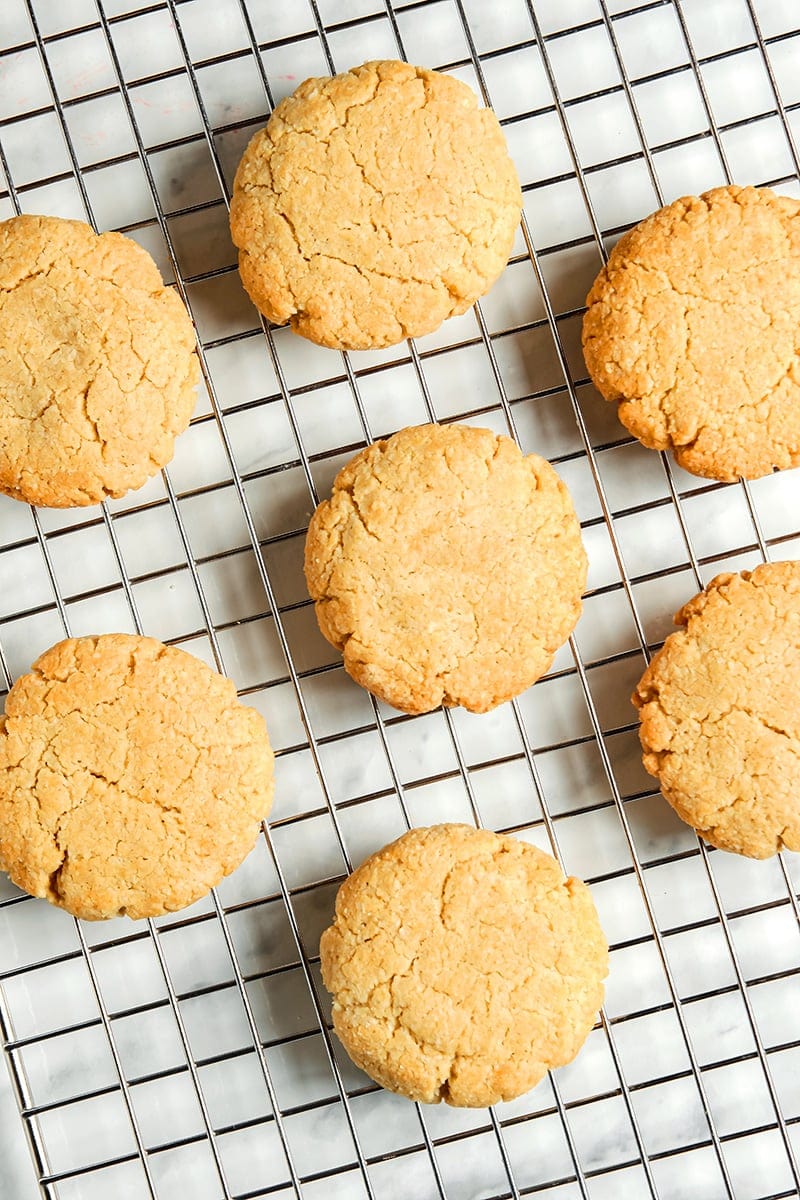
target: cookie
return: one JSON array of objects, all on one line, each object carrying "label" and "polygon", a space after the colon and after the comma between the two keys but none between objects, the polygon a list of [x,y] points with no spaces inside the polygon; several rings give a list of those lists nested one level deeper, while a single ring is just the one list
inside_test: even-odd
[{"label": "cookie", "polygon": [[581,1047],[603,1002],[603,982],[608,970],[608,950],[588,888],[578,879],[565,877],[554,859],[528,843],[464,825],[448,824],[412,830],[367,860],[338,890],[334,924],[323,933],[320,947],[323,981],[333,996],[333,1026],[352,1060],[382,1086],[421,1102],[479,1107],[514,1098],[534,1087],[550,1069],[571,1062]]},{"label": "cookie", "polygon": [[25,214],[0,223],[0,491],[32,504],[62,507],[90,505],[139,487],[171,459],[175,437],[187,427],[195,402],[199,372],[192,323],[179,296],[164,286],[154,261],[136,242],[117,233],[96,234],[84,222]]},{"label": "cookie", "polygon": [[65,640],[44,653],[10,691],[0,723],[0,865],[18,886],[82,918],[148,917],[180,909],[201,897],[238,866],[252,848],[270,808],[273,789],[273,757],[262,716],[238,701],[234,685],[191,655],[143,636],[113,634]]},{"label": "cookie", "polygon": [[645,672],[632,698],[640,716],[640,736],[646,769],[658,778],[663,794],[681,818],[714,846],[756,858],[767,858],[783,848],[800,849],[800,562],[776,562],[739,574],[721,574],[679,611],[674,620],[682,629],[670,635]]},{"label": "cookie", "polygon": [[334,78],[309,79],[276,107],[266,127],[251,139],[235,176],[230,229],[238,249],[241,279],[254,304],[271,322],[289,322],[296,332],[324,346],[342,349],[380,348],[434,331],[446,318],[464,312],[491,287],[506,265],[521,212],[521,188],[498,121],[467,85],[450,76],[398,62],[370,62]]},{"label": "cookie", "polygon": [[722,187],[698,197],[683,198],[658,211],[620,239],[588,295],[582,343],[589,373],[604,398],[617,402],[620,421],[648,448],[673,450],[678,464],[694,474],[724,481],[755,477],[800,464],[800,203],[763,188]]},{"label": "cookie", "polygon": [[587,565],[578,522],[567,489],[547,461],[535,455],[524,456],[513,441],[483,428],[434,424],[406,429],[361,451],[336,477],[331,498],[319,505],[311,521],[305,548],[305,575],[322,634],[344,654],[344,667],[356,681],[392,706],[410,713],[426,712],[444,703],[482,713],[520,693],[547,671],[557,648],[564,642],[579,618]]}]

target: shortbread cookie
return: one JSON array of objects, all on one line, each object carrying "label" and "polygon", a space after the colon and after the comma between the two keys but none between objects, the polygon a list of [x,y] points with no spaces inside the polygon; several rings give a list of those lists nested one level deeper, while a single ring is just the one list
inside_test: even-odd
[{"label": "shortbread cookie", "polygon": [[34,504],[62,507],[89,505],[137,489],[172,458],[174,438],[187,427],[194,405],[199,374],[192,323],[179,296],[164,286],[154,261],[136,242],[115,232],[96,235],[86,223],[52,217],[19,216],[0,223],[0,491]]},{"label": "shortbread cookie", "polygon": [[620,420],[646,447],[674,450],[678,465],[695,474],[721,480],[756,477],[800,464],[800,203],[766,189],[726,187],[677,201],[653,214],[621,239],[590,290],[582,334],[586,363],[595,385],[607,400],[618,402]]},{"label": "shortbread cookie", "polygon": [[474,91],[454,77],[398,62],[370,62],[333,78],[309,79],[275,109],[266,127],[252,138],[236,173],[231,210],[231,232],[238,249],[242,282],[254,303],[272,322],[290,322],[296,332],[324,346],[343,349],[379,348],[434,331],[449,316],[463,313],[492,286],[506,264],[521,211],[521,188],[498,121],[490,110],[479,107]]},{"label": "shortbread cookie", "polygon": [[272,802],[273,758],[262,716],[238,701],[234,685],[191,655],[146,637],[113,634],[63,641],[46,652],[11,689],[0,725],[0,864],[18,886],[85,919],[152,916],[182,908],[201,897],[238,866],[251,849]]},{"label": "shortbread cookie", "polygon": [[408,713],[422,713],[445,703],[483,712],[517,695],[547,671],[557,648],[565,641],[580,615],[587,565],[578,523],[567,489],[547,461],[535,455],[524,457],[514,442],[484,428],[431,425],[408,428],[361,451],[336,477],[331,499],[319,505],[310,523],[305,552],[306,578],[323,635],[344,654],[344,666],[354,679],[383,700]]},{"label": "shortbread cookie", "polygon": [[383,1086],[420,1102],[479,1107],[514,1098],[534,1087],[549,1069],[571,1062],[589,1033],[603,1000],[603,982],[608,970],[608,950],[589,891],[579,879],[565,877],[553,857],[515,838],[460,825],[441,825],[409,832],[367,860],[339,889],[334,924],[323,933],[320,947],[323,981],[333,995],[333,1026],[353,1061]]},{"label": "shortbread cookie", "polygon": [[679,611],[674,620],[683,628],[669,637],[644,674],[632,699],[640,714],[640,735],[646,769],[658,778],[663,793],[680,817],[716,847],[763,859],[784,848],[800,851],[800,562],[776,562],[739,574],[721,574]]}]

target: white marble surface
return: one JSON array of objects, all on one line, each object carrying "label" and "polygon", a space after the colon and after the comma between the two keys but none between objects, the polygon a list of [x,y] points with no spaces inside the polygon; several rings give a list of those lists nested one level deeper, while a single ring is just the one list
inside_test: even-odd
[{"label": "white marble surface", "polygon": [[0,1070],[0,1195],[6,1200],[39,1200],[40,1194],[35,1182],[31,1160],[13,1092],[5,1059]]},{"label": "white marble surface", "polygon": [[[569,647],[559,652],[552,673],[518,701],[479,718],[459,712],[402,720],[381,706],[382,730],[366,695],[347,679],[314,625],[301,574],[303,532],[312,504],[273,362],[236,274],[223,203],[168,8],[105,0],[113,38],[178,259],[233,453],[284,623],[328,789],[321,788],[216,424],[204,393],[168,471],[227,671],[267,717],[278,758],[272,841],[288,887],[320,1005],[328,1011],[314,958],[341,873],[412,823],[474,819],[471,798],[458,771],[460,750],[483,823],[549,846],[524,753],[531,748],[566,868],[589,879],[613,952],[605,1015],[579,1057],[555,1079],[575,1149],[592,1200],[649,1195],[637,1148],[631,1116],[650,1155],[661,1200],[719,1200],[725,1193],[705,1119],[685,1040],[702,1066],[707,1105],[724,1144],[736,1200],[760,1200],[791,1187],[785,1152],[774,1128],[774,1114],[710,883],[730,919],[730,937],[745,979],[759,1037],[768,1048],[800,1041],[797,975],[800,939],[777,862],[751,863],[718,853],[701,860],[694,837],[655,793],[641,767],[628,697],[644,661],[602,510],[529,261],[513,262],[481,307],[523,447],[554,458],[575,499],[590,560],[589,597],[575,637],[663,951],[660,956]],[[16,891],[0,878],[0,967],[40,966],[7,981],[3,990],[18,1038],[82,1026],[24,1051],[32,1102],[55,1105],[39,1122],[53,1171],[76,1169],[58,1200],[146,1200],[149,1187],[136,1162],[89,1174],[88,1164],[136,1149],[121,1093],[71,1102],[118,1081],[73,921],[38,902],[3,905]],[[334,1173],[303,1185],[304,1200],[352,1200],[365,1194],[347,1122],[265,841],[219,891],[241,971],[291,1152],[301,1174]],[[139,1129],[148,1155],[158,1200],[219,1200],[221,1189],[161,967],[147,928],[124,921],[84,929],[126,1080]],[[208,900],[178,920],[156,925],[212,1126],[231,1192],[284,1187],[287,1167],[227,946]],[[561,127],[539,51],[528,45],[498,58],[491,51],[532,37],[523,0],[463,0],[490,93],[525,186],[525,208],[555,311],[580,307],[600,259],[578,185]],[[144,172],[135,157],[93,169],[136,148],[127,113],[115,97],[86,98],[116,82],[93,0],[33,0],[97,226],[129,228],[174,278]],[[614,525],[648,643],[668,634],[672,612],[697,589],[660,458],[627,439],[612,412],[581,382],[576,391],[610,509]],[[340,357],[278,329],[274,349],[317,492],[324,493],[350,447],[428,416],[406,347],[352,356],[362,408],[358,410]],[[212,661],[197,594],[162,479],[109,507],[144,630]],[[668,5],[625,16],[634,0],[609,2],[629,76],[671,72],[635,92],[651,144],[697,134],[708,126],[675,11]],[[38,514],[72,633],[134,628],[118,565],[98,510]],[[64,632],[29,509],[0,496],[0,642],[12,676]],[[415,1108],[368,1083],[336,1049],[355,1127],[378,1200],[426,1200],[438,1191]],[[435,414],[507,430],[505,416],[474,312],[419,343]],[[575,1200],[574,1170],[551,1079],[498,1113],[517,1186],[546,1187],[547,1200]],[[741,487],[715,487],[671,469],[703,578],[758,562],[754,524]],[[476,1200],[508,1191],[508,1176],[487,1114],[441,1108],[423,1114],[445,1192],[455,1200]],[[551,66],[564,101],[618,84],[619,74],[594,0],[534,0],[544,35],[584,23],[585,29],[547,42]],[[71,176],[39,187],[36,180],[70,167],[58,123],[37,117],[2,127],[6,150],[24,209],[85,218],[82,196]],[[252,55],[197,68],[205,108],[218,131],[215,141],[228,183],[246,139],[266,114],[266,98]],[[275,100],[327,64],[307,3],[251,0],[249,9]],[[637,135],[620,90],[567,107],[571,136],[584,168],[637,152]],[[726,151],[740,183],[781,179],[780,190],[799,195],[782,126],[768,117],[725,133]],[[332,30],[329,43],[336,67],[398,52],[380,0],[317,0],[328,25],[377,13],[377,19]],[[397,10],[408,57],[435,67],[469,57],[456,6],[448,0]],[[656,207],[654,188],[641,160],[586,173],[593,209],[603,230],[617,230]],[[709,62],[704,78],[718,122],[732,122],[770,107],[769,79],[750,52]],[[191,0],[176,9],[194,63],[248,46],[238,0]],[[800,557],[800,471],[752,483],[753,509],[777,556]],[[753,40],[745,0],[683,0],[683,14],[699,55],[710,56]],[[665,199],[723,182],[722,164],[707,136],[654,156]],[[0,1197],[33,1200],[38,1192],[4,1068],[0,1073]],[[47,105],[47,82],[34,50],[0,57],[0,120]],[[769,1054],[774,1087],[786,1117],[800,1117],[800,1052],[791,1048]],[[787,103],[800,101],[800,37],[773,44],[773,67]],[[18,46],[31,37],[24,0],[0,3],[0,46]],[[765,37],[797,27],[797,0],[758,0]],[[576,319],[558,324],[573,378],[583,379]],[[395,792],[384,737],[402,786],[405,813]],[[682,1029],[670,996],[665,961],[681,1002]],[[797,856],[785,856],[795,890],[800,879]],[[631,1087],[630,1110],[620,1092],[620,1070]],[[455,70],[475,87],[473,68]]]}]

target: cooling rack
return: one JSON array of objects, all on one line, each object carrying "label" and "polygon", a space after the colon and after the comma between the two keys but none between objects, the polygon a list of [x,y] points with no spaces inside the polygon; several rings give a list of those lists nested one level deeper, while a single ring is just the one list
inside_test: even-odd
[{"label": "cooling rack", "polygon": [[[244,699],[265,713],[278,754],[274,817],[246,864],[205,901],[163,920],[85,925],[0,883],[0,1018],[10,1082],[0,1081],[0,1193],[9,1200],[57,1200],[198,1200],[517,1197],[748,1200],[798,1196],[800,1143],[800,861],[790,853],[761,864],[708,850],[673,815],[641,768],[630,693],[648,657],[670,630],[671,613],[717,572],[800,555],[800,471],[727,487],[692,477],[632,441],[589,385],[578,344],[584,296],[607,251],[623,231],[664,201],[735,179],[799,196],[800,18],[795,0],[433,0],[408,4],[377,0],[5,0],[0,10],[0,216],[26,210],[90,219],[98,229],[119,228],[147,247],[192,310],[203,360],[202,397],[168,471],[122,501],[80,511],[34,510],[0,497],[0,662],[3,692],[43,649],[66,634],[137,629],[183,647],[231,675]],[[507,272],[481,305],[432,336],[379,353],[335,354],[262,324],[239,285],[226,217],[233,171],[244,145],[273,105],[306,77],[398,55],[465,78],[501,118],[523,185],[525,215]],[[410,719],[374,702],[344,675],[338,657],[318,634],[301,575],[303,535],[312,508],[346,458],[375,437],[432,418],[486,424],[549,457],[573,492],[591,564],[584,617],[547,677],[516,701],[480,718],[454,710]],[[612,948],[606,1005],[578,1060],[517,1101],[484,1111],[420,1108],[380,1090],[350,1065],[333,1036],[318,964],[318,939],[346,871],[410,825],[461,819],[517,834],[557,853],[567,869],[589,880]]]}]

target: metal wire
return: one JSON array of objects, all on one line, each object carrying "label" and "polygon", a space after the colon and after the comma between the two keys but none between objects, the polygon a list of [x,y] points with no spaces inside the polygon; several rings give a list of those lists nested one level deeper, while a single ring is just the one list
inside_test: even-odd
[{"label": "metal wire", "polygon": [[[753,37],[699,55],[692,38],[699,7],[690,0],[657,0],[633,5],[585,4],[585,21],[561,28],[557,4],[529,0],[496,6],[514,36],[505,42],[487,35],[484,6],[467,0],[335,4],[318,0],[280,12],[237,0],[218,6],[242,33],[231,49],[193,59],[188,33],[199,0],[165,0],[137,7],[100,1],[84,23],[58,29],[46,4],[22,0],[32,36],[0,50],[0,65],[33,53],[50,99],[0,118],[0,159],[11,211],[29,211],[40,189],[73,185],[85,218],[96,225],[90,187],[95,171],[139,163],[176,288],[191,308],[195,286],[231,277],[233,263],[195,274],[182,273],[174,222],[227,204],[229,197],[223,140],[240,132],[241,120],[215,125],[202,85],[210,68],[254,68],[265,98],[262,112],[246,122],[255,130],[285,82],[276,66],[316,47],[322,71],[352,65],[336,48],[377,38],[384,54],[419,58],[428,28],[443,29],[430,65],[471,76],[488,104],[497,70],[520,54],[541,77],[550,99],[503,119],[510,136],[521,123],[554,118],[570,167],[522,181],[525,198],[566,181],[577,187],[590,233],[554,244],[539,244],[535,221],[522,218],[522,246],[511,261],[538,288],[543,316],[495,327],[487,301],[453,334],[368,360],[327,352],[323,379],[311,363],[289,373],[281,335],[254,316],[249,327],[197,341],[210,409],[192,422],[215,437],[227,475],[182,489],[169,469],[162,474],[163,494],[81,512],[62,525],[31,510],[30,534],[6,536],[0,509],[0,582],[13,553],[39,553],[53,599],[28,598],[0,618],[0,670],[8,690],[13,669],[4,634],[16,624],[53,615],[68,635],[81,605],[122,599],[133,629],[150,632],[137,597],[144,584],[167,590],[186,576],[198,616],[176,639],[226,669],[230,635],[269,624],[284,664],[241,693],[295,706],[297,731],[279,750],[279,767],[309,757],[322,799],[281,811],[263,832],[270,881],[236,904],[215,891],[207,908],[91,938],[77,921],[73,940],[0,966],[0,1025],[16,1101],[43,1197],[172,1196],[161,1164],[182,1148],[208,1151],[204,1195],[238,1200],[275,1193],[311,1196],[320,1184],[342,1196],[407,1196],[407,1171],[424,1170],[414,1196],[466,1196],[451,1151],[473,1162],[472,1192],[487,1196],[683,1195],[678,1179],[696,1160],[711,1164],[690,1193],[696,1197],[800,1195],[796,1140],[800,1109],[774,1072],[778,1056],[800,1049],[792,1029],[763,1031],[755,998],[800,976],[800,959],[760,976],[748,971],[736,941],[741,920],[789,912],[800,930],[800,909],[788,857],[777,860],[781,887],[756,904],[726,904],[712,853],[701,843],[643,858],[631,814],[653,791],[625,787],[618,758],[618,739],[635,740],[635,721],[608,724],[594,683],[605,668],[640,669],[652,651],[640,589],[655,580],[689,575],[685,598],[704,582],[704,568],[732,554],[790,555],[800,527],[767,537],[757,488],[738,483],[746,518],[736,543],[701,554],[693,541],[689,504],[715,498],[721,485],[685,481],[662,454],[663,496],[614,503],[606,456],[631,444],[621,427],[611,442],[593,435],[582,365],[574,362],[573,331],[582,309],[561,307],[552,286],[562,255],[585,250],[600,264],[624,224],[608,228],[595,202],[595,180],[614,171],[621,188],[632,165],[643,164],[656,204],[665,202],[660,156],[711,143],[730,182],[726,136],[765,116],[777,116],[794,172],[779,179],[738,180],[773,185],[797,183],[800,168],[792,121],[800,105],[784,101],[772,53],[800,32],[789,27],[764,35],[766,5],[741,0]],[[612,580],[590,590],[588,600],[623,598],[633,634],[631,646],[588,659],[577,635],[545,683],[566,687],[582,704],[581,728],[566,736],[541,734],[522,700],[512,703],[500,746],[475,752],[454,713],[441,717],[441,766],[408,774],[394,742],[416,719],[388,713],[372,699],[344,727],[319,727],[310,699],[316,684],[339,677],[335,660],[303,665],[292,622],[307,615],[310,601],[286,596],[278,555],[303,537],[302,521],[261,535],[251,489],[297,471],[309,512],[332,465],[385,431],[366,398],[398,369],[408,369],[428,419],[439,419],[453,400],[431,380],[449,354],[482,356],[489,389],[471,409],[462,404],[455,418],[494,423],[524,443],[521,424],[538,405],[560,397],[576,428],[575,447],[551,458],[561,470],[583,469],[594,512],[583,521],[586,532],[605,529],[613,563]],[[318,983],[316,946],[304,933],[304,905],[320,905],[354,862],[351,828],[377,804],[396,804],[400,829],[419,823],[419,798],[432,788],[458,785],[463,813],[474,822],[542,838],[569,871],[573,825],[600,816],[619,823],[625,862],[587,876],[595,886],[634,883],[645,915],[641,933],[612,941],[612,973],[624,972],[625,953],[654,951],[665,999],[601,1017],[594,1035],[608,1060],[605,1074],[551,1078],[548,1095],[456,1120],[414,1105],[414,1125],[370,1152],[363,1106],[378,1101],[378,1088],[351,1074],[337,1050]],[[31,1054],[54,1055],[65,1038],[89,1033],[104,1037],[114,1075],[63,1099],[30,1079]],[[34,988],[38,971],[86,966],[92,1011],[19,1033],[18,988]],[[119,1098],[130,1135],[127,1150],[97,1148],[88,1161],[62,1162],[52,1123],[104,1097]],[[638,89],[687,74],[696,82],[707,128],[657,145],[648,140]],[[754,51],[762,64],[775,109],[725,123],[717,121],[705,70]],[[70,116],[88,98],[121,102],[134,146],[83,167]],[[618,156],[587,164],[573,124],[580,105],[623,99],[638,145]],[[97,956],[151,946],[163,995],[140,1004],[108,1004]],[[17,182],[5,135],[36,117],[56,119],[69,167]],[[195,1133],[153,1138],[140,1119],[139,1088],[185,1078],[200,1114]],[[274,380],[257,400],[222,401],[211,355],[261,338]],[[198,131],[152,145],[139,124],[141,87],[187,88],[201,116]],[[132,1016],[153,1020],[166,1011],[174,1018],[181,1055],[177,1064],[136,1071],[127,1066],[119,1030]],[[235,1048],[197,1055],[186,1016],[188,1004],[233,993],[242,1012],[244,1041]],[[165,206],[153,163],[163,151],[188,148],[203,158],[220,198]],[[675,514],[683,561],[641,571],[621,532],[625,522],[659,510]],[[168,17],[177,47],[171,66],[129,79],[119,53],[126,23]],[[215,1115],[203,1080],[212,1066],[231,1073],[243,1056],[253,1056],[263,1115],[225,1120]],[[546,762],[593,748],[607,797],[562,811],[543,772]],[[220,938],[229,976],[183,988],[170,966],[169,940],[184,930]],[[57,555],[62,539],[78,532],[102,540],[116,575],[111,585],[64,589]],[[698,1005],[738,996],[752,1049],[713,1056],[692,1031]],[[689,987],[676,976],[672,951],[683,935],[719,931],[730,968],[731,980],[709,990],[701,973]],[[669,1068],[632,1072],[620,1038],[655,1015],[675,1019],[681,1050]],[[280,463],[240,470],[232,423],[244,417],[255,432],[265,412],[283,412],[292,448]],[[216,620],[204,578],[234,557],[248,561],[262,597],[254,612]],[[247,974],[232,922],[258,918],[269,907],[284,914],[287,960]],[[260,1030],[254,996],[277,985],[290,972],[300,972],[311,1023],[290,1034]],[[181,553],[176,564],[129,571],[125,537],[132,521],[166,515],[173,523]],[[628,63],[629,29],[668,14],[684,43],[682,61],[645,74]],[[333,385],[347,389],[356,425],[344,439],[331,427],[323,448],[310,451],[300,403]],[[671,924],[661,915],[656,870],[672,866],[688,878],[698,865],[712,906],[695,919]],[[740,1127],[727,1128],[712,1084],[716,1073],[743,1065],[755,1069],[767,1102]],[[385,783],[341,797],[329,756],[358,737],[374,737]],[[559,377],[519,395],[503,356],[507,347],[527,335],[546,335]],[[692,1129],[660,1145],[644,1101],[683,1084],[693,1087],[700,1113]],[[504,768],[520,768],[528,780],[531,815],[510,824],[491,819],[481,781]],[[87,37],[104,47],[111,70],[100,88],[62,97],[52,57],[69,52],[77,65]],[[282,1157],[278,1183],[232,1169],[227,1145],[234,1134],[271,1130]],[[616,70],[615,82],[586,77],[584,91],[565,97],[560,67],[564,45],[597,47],[599,36]],[[314,1096],[289,1103],[275,1077],[276,1054],[320,1045]],[[199,554],[186,507],[196,500],[224,504],[231,492],[236,516],[221,548]],[[783,1183],[743,1184],[739,1147],[771,1135]],[[317,820],[329,822],[328,867],[296,877],[290,847]],[[558,1122],[564,1154],[539,1153],[534,1174],[520,1157],[520,1133],[537,1146],[547,1120]],[[11,891],[0,902],[0,930],[14,939],[36,903]],[[297,1131],[299,1120],[342,1121],[319,1162]],[[618,1111],[604,1154],[587,1137],[586,1116]],[[130,1167],[136,1181],[97,1193],[94,1183]],[[145,236],[149,222],[137,221],[122,231]]]}]

